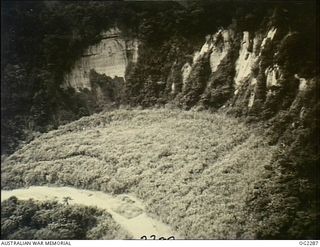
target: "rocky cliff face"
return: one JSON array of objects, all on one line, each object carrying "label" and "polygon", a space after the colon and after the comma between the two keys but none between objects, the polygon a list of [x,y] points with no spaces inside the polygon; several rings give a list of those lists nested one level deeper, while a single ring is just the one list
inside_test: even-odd
[{"label": "rocky cliff face", "polygon": [[[235,52],[235,47],[239,47],[235,62],[227,64],[234,68],[233,87],[233,95],[229,95],[233,106],[239,101],[247,100],[247,108],[252,108],[256,99],[256,92],[261,84],[265,84],[265,93],[268,99],[275,94],[275,90],[281,87],[284,79],[284,73],[282,68],[277,63],[272,62],[265,67],[263,54],[265,52],[272,52],[265,46],[275,45],[274,39],[277,33],[277,27],[271,27],[267,32],[263,33],[250,34],[248,31],[243,31],[241,39],[236,40],[236,35],[233,29],[229,29],[225,30],[221,29],[216,33],[212,35],[207,35],[205,43],[199,51],[196,51],[193,57],[193,64],[186,63],[182,68],[182,78],[185,85],[191,73],[196,73],[194,69],[202,57],[210,63],[211,73],[210,77],[223,72],[219,66],[223,66],[224,60],[231,52]],[[305,90],[308,84],[308,80],[301,78],[295,73],[294,78],[299,81],[299,90]],[[278,54],[275,53],[270,55],[273,57]],[[211,86],[207,83],[207,87]]]},{"label": "rocky cliff face", "polygon": [[[297,73],[288,72],[284,64],[279,64],[280,48],[292,35],[297,35],[289,30],[270,25],[255,32],[244,31],[239,32],[234,24],[227,28],[220,28],[216,33],[205,36],[205,42],[199,50],[194,49],[193,54],[185,54],[193,59],[185,59],[179,56],[169,61],[172,65],[170,73],[165,75],[161,69],[162,63],[158,62],[160,78],[156,79],[150,74],[141,75],[138,69],[149,62],[141,60],[138,64],[138,47],[139,43],[137,39],[126,39],[118,28],[112,28],[106,32],[102,33],[102,39],[98,44],[88,47],[81,58],[75,62],[74,66],[70,73],[66,74],[64,87],[71,87],[78,91],[85,88],[91,90],[93,85],[90,79],[90,71],[94,70],[98,74],[125,80],[128,64],[136,64],[137,69],[136,74],[132,73],[135,68],[131,69],[132,77],[124,84],[118,85],[118,87],[131,87],[133,77],[139,77],[140,98],[144,98],[144,102],[148,102],[150,95],[155,92],[154,97],[163,97],[162,102],[172,102],[188,109],[192,107],[217,108],[226,107],[237,114],[244,115],[260,115],[268,118],[273,116],[281,110],[288,110],[300,91],[307,90],[316,86],[316,78],[304,78]],[[99,87],[94,90],[101,100],[103,94],[100,83]],[[124,96],[130,99],[131,94]]]},{"label": "rocky cliff face", "polygon": [[138,39],[126,40],[121,36],[121,31],[117,28],[112,28],[101,34],[102,40],[98,43],[87,48],[80,59],[76,61],[70,73],[65,75],[65,82],[63,87],[71,87],[77,90],[86,88],[90,90],[92,87],[89,76],[91,70],[95,70],[98,74],[104,74],[112,78],[118,77],[124,80],[125,78],[126,69],[129,63],[136,63],[138,58]]},{"label": "rocky cliff face", "polygon": [[[50,8],[29,2],[25,5],[16,3],[4,12],[4,73],[1,84],[3,102],[4,130],[5,135],[1,137],[10,153],[17,149],[18,140],[32,140],[34,130],[44,132],[96,112],[116,108],[122,105],[156,108],[161,106],[196,111],[200,110],[219,111],[227,118],[231,115],[264,133],[266,142],[276,148],[276,152],[266,170],[265,176],[255,180],[252,190],[245,198],[245,219],[255,219],[252,228],[259,227],[256,238],[269,239],[307,238],[311,236],[319,236],[319,194],[320,190],[319,175],[319,118],[320,114],[319,93],[319,72],[316,59],[319,49],[316,25],[318,18],[315,9],[316,4],[275,2],[265,1],[257,3],[245,1],[206,1],[184,2],[183,7],[175,1],[144,2],[140,5],[133,1],[89,2],[83,5],[78,2],[59,1]],[[95,45],[89,46],[100,33],[103,38]],[[79,50],[84,51],[79,59]],[[215,132],[214,123],[210,124]],[[9,6],[12,1],[6,1]],[[119,30],[116,25],[124,29]]]},{"label": "rocky cliff face", "polygon": [[[222,28],[215,33],[206,37],[206,40],[200,50],[194,52],[193,59],[188,61],[181,66],[181,80],[183,85],[180,91],[178,91],[174,81],[168,81],[172,89],[171,94],[178,96],[173,101],[187,108],[196,107],[213,108],[227,107],[229,111],[244,116],[254,115],[265,118],[269,118],[275,116],[279,111],[284,110],[289,111],[297,106],[292,106],[296,98],[301,96],[301,91],[311,91],[315,89],[317,84],[317,79],[314,77],[304,78],[296,72],[288,71],[286,64],[279,64],[281,53],[281,46],[290,36],[295,35],[289,30],[284,30],[274,26],[253,33],[248,31],[238,32],[232,27],[225,29]],[[294,111],[302,111],[306,108],[301,105]],[[210,66],[210,70],[206,70],[207,75],[203,74],[206,67]]]}]

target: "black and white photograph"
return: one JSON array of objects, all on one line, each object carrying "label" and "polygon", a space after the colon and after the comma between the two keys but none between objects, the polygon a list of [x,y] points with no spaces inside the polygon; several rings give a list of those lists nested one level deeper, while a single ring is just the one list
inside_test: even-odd
[{"label": "black and white photograph", "polygon": [[93,1],[21,1],[1,0],[1,245],[76,246],[72,240],[148,240],[162,240],[166,243],[184,240],[212,240],[212,247],[219,240],[294,240],[292,246],[318,245],[320,238],[320,171],[319,6],[316,0],[259,0]]}]

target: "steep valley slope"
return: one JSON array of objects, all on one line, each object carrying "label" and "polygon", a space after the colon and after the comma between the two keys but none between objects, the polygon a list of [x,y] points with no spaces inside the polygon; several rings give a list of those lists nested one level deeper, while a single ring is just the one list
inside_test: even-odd
[{"label": "steep valley slope", "polygon": [[80,190],[102,191],[115,196],[130,194],[142,201],[149,216],[168,225],[185,239],[320,239],[320,141],[319,53],[318,6],[316,1],[209,1],[25,1],[5,1],[1,8],[3,16],[3,36],[1,76],[1,168],[1,190],[25,189],[29,186],[71,187]]},{"label": "steep valley slope", "polygon": [[[274,154],[281,151],[281,147],[268,145],[266,137],[260,131],[249,128],[237,120],[221,114],[163,109],[151,110],[118,110],[113,112],[97,114],[79,120],[42,135],[6,159],[2,166],[2,189],[11,189],[33,185],[56,185],[98,190],[114,194],[133,193],[147,205],[147,211],[171,226],[186,239],[247,239],[280,237],[284,224],[293,219],[288,209],[295,210],[297,198],[289,198],[293,202],[281,203],[284,198],[280,188],[285,177],[273,161]],[[262,216],[251,209],[262,203],[266,208]],[[264,191],[262,184],[265,184],[270,191]]]}]

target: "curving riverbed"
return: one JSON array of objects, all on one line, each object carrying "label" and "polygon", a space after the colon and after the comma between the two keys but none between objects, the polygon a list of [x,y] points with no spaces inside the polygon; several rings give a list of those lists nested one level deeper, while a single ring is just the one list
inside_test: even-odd
[{"label": "curving riverbed", "polygon": [[98,191],[83,190],[70,187],[59,187],[37,186],[31,186],[31,187],[12,190],[1,190],[1,201],[5,200],[12,196],[15,196],[19,199],[25,200],[30,199],[38,200],[42,201],[47,200],[54,200],[66,203],[64,198],[69,197],[68,204],[79,204],[87,206],[95,206],[101,209],[103,209],[110,213],[115,221],[131,234],[134,239],[139,239],[145,235],[148,237],[155,234],[157,238],[162,237],[167,238],[171,236],[178,237],[176,233],[174,233],[170,227],[159,221],[149,216],[145,213],[145,209],[143,203],[132,195],[125,194],[114,196]]}]

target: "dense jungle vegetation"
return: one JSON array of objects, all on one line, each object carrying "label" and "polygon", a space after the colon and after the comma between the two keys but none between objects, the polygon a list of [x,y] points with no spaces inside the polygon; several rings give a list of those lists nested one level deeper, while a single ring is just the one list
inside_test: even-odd
[{"label": "dense jungle vegetation", "polygon": [[19,200],[15,197],[11,197],[1,203],[1,239],[7,239],[24,240],[33,239],[52,240],[61,239],[70,240],[108,239],[125,239],[130,237],[112,218],[110,214],[104,211],[92,207],[74,206],[63,204],[53,201],[40,202],[31,200]]},{"label": "dense jungle vegetation", "polygon": [[[319,238],[320,204],[319,135],[320,131],[319,72],[319,16],[316,1],[231,1],[141,2],[27,1],[2,1],[1,119],[2,189],[9,189],[36,184],[53,184],[100,190],[112,193],[133,192],[147,203],[148,210],[189,238],[212,236],[219,238],[298,239]],[[65,75],[88,46],[100,42],[100,32],[114,26],[120,27],[124,38],[138,38],[140,42],[138,63],[128,65],[125,82],[121,90],[116,88],[117,82],[109,77],[92,71],[90,77],[92,85],[103,85],[113,102],[100,106],[92,92],[85,90],[78,92],[71,88],[66,90],[61,87]],[[261,53],[259,66],[253,67],[251,72],[257,78],[256,103],[250,110],[248,104],[249,81],[244,82],[243,91],[239,90],[240,100],[236,98],[234,82],[235,66],[243,31],[249,31],[249,37],[266,34],[272,26],[278,29],[275,40],[266,43],[266,47]],[[221,64],[217,73],[211,73],[207,56],[194,65],[188,84],[182,91],[181,67],[187,62],[191,63],[194,53],[204,44],[206,35],[215,33],[220,27],[233,29],[235,35],[231,53]],[[265,70],[276,64],[281,67],[283,78],[267,92]],[[299,81],[296,74],[308,82],[305,90],[299,91]],[[176,95],[170,94],[172,81],[177,86]],[[16,229],[23,232],[26,226],[22,223]],[[212,206],[212,211],[206,210],[206,205]]]},{"label": "dense jungle vegetation", "polygon": [[[292,31],[297,30],[303,34],[291,43],[287,55],[282,55],[285,62],[301,69],[314,68],[315,60],[315,41],[314,37],[315,17],[303,18],[304,13],[314,13],[314,4],[300,4],[272,3],[266,1],[255,3],[251,1],[244,2],[220,1],[170,2],[122,2],[110,1],[106,2],[32,1],[3,1],[1,8],[2,21],[1,106],[2,121],[1,148],[2,154],[11,153],[26,142],[30,141],[41,132],[53,129],[60,125],[90,114],[100,109],[89,92],[77,93],[71,89],[66,91],[60,88],[65,74],[86,47],[98,41],[100,32],[116,25],[122,29],[127,37],[133,36],[142,41],[140,58],[135,70],[127,75],[128,83],[116,103],[135,105],[151,106],[171,101],[166,92],[167,88],[160,87],[154,82],[167,79],[173,62],[178,65],[185,61],[184,56],[189,56],[201,45],[206,34],[213,33],[220,27],[225,27],[231,24],[232,20],[236,20],[238,30],[249,30],[253,32],[261,28],[268,19],[264,19],[276,8],[285,8],[287,12],[286,16],[276,15],[272,21],[277,24],[290,25]],[[179,87],[179,77],[173,75],[173,79]],[[308,76],[312,76],[315,71],[311,71]],[[301,66],[307,60],[307,65]]]}]

